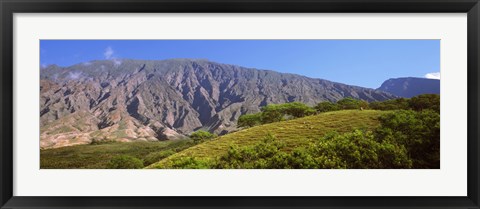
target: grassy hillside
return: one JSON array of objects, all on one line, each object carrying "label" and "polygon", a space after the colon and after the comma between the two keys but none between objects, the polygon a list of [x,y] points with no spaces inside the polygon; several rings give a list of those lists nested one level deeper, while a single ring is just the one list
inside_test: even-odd
[{"label": "grassy hillside", "polygon": [[260,141],[268,134],[272,134],[286,145],[283,149],[290,151],[297,147],[308,145],[314,139],[321,137],[330,132],[335,131],[339,133],[344,133],[349,132],[355,129],[364,129],[371,130],[379,125],[378,117],[383,114],[387,113],[387,111],[367,110],[362,111],[358,110],[344,110],[324,113],[317,115],[300,118],[292,120],[267,124],[246,129],[219,137],[219,138],[194,146],[165,158],[157,163],[148,166],[148,168],[168,168],[172,161],[186,157],[194,157],[200,159],[215,159],[227,153],[229,147],[233,145],[244,146],[252,145]]},{"label": "grassy hillside", "polygon": [[143,141],[133,142],[115,142],[92,145],[81,145],[65,147],[53,149],[41,150],[40,164],[41,169],[72,168],[84,168],[88,169],[107,168],[110,162],[114,157],[123,156],[128,156],[137,158],[143,161],[143,165],[146,166],[174,153],[182,150],[192,145],[191,140],[177,140],[175,141],[170,141],[148,142]]}]

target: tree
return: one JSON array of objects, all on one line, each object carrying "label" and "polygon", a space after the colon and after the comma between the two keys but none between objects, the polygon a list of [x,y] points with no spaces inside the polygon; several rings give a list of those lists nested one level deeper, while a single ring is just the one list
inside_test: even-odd
[{"label": "tree", "polygon": [[410,109],[409,103],[409,99],[404,98],[400,98],[398,99],[388,100],[384,101],[374,102],[370,103],[369,106],[371,109],[380,110],[406,110]]},{"label": "tree", "polygon": [[252,127],[258,125],[259,125],[263,122],[262,121],[261,113],[256,113],[258,114],[250,114],[242,115],[239,117],[237,126],[240,127]]},{"label": "tree", "polygon": [[338,105],[327,101],[328,102],[323,102],[319,103],[313,108],[317,109],[315,110],[320,113],[325,112],[335,111],[340,109]]},{"label": "tree", "polygon": [[261,115],[262,121],[263,124],[277,122],[281,121],[283,119],[284,113],[283,109],[281,105],[273,104],[269,104],[269,105],[262,107],[262,111]]},{"label": "tree", "polygon": [[357,100],[359,101],[358,106],[359,104],[359,108],[364,109],[369,109],[369,103],[363,100]]},{"label": "tree", "polygon": [[412,168],[412,162],[409,158],[405,148],[389,141],[378,141],[375,136],[371,131],[356,130],[350,133],[339,134],[334,132],[328,134],[316,142],[315,146],[311,146],[309,152],[316,160],[319,168],[354,168],[358,169],[367,168]]},{"label": "tree", "polygon": [[368,108],[368,104],[367,102],[362,100],[358,100],[351,98],[348,97],[338,101],[337,104],[340,108],[341,109],[358,109],[362,108],[366,109]]},{"label": "tree", "polygon": [[240,147],[236,145],[231,145],[228,150],[227,154],[219,158],[216,167],[219,168],[225,168],[229,169],[234,168],[251,169],[274,168],[288,168],[288,160],[284,158],[279,159],[280,155],[288,158],[288,154],[281,151],[281,149],[286,145],[279,140],[277,140],[275,136],[271,134],[267,134],[263,139],[255,144],[247,146]]},{"label": "tree", "polygon": [[440,95],[434,94],[422,94],[424,95],[419,95],[410,99],[409,104],[410,108],[414,110],[419,111],[427,109],[429,109],[433,110],[437,112],[440,112]]},{"label": "tree", "polygon": [[304,169],[320,168],[324,169],[339,168],[412,168],[412,161],[408,156],[407,151],[404,146],[395,143],[390,141],[379,141],[371,131],[356,130],[350,133],[339,134],[334,132],[327,135],[314,141],[308,146],[299,146],[290,151],[284,149],[286,144],[271,134],[265,136],[264,140],[252,145],[244,146],[231,145],[226,154],[220,157],[216,163],[216,168],[225,168],[260,169],[264,168],[273,169],[289,169],[293,168]]},{"label": "tree", "polygon": [[292,103],[287,103],[280,105],[281,109],[281,111],[285,114],[290,115],[296,118],[311,115],[315,113],[315,110],[305,104],[298,102],[290,102]]},{"label": "tree", "polygon": [[200,130],[191,134],[190,137],[194,142],[195,143],[197,144],[204,141],[212,139],[217,137],[217,135],[211,133],[206,131]]},{"label": "tree", "polygon": [[111,159],[108,165],[108,168],[113,169],[136,169],[143,168],[144,166],[143,161],[140,159],[127,155],[119,155],[121,156],[117,156]]},{"label": "tree", "polygon": [[432,110],[415,111],[409,110],[401,110],[381,116],[379,119],[382,126],[376,130],[376,135],[379,140],[394,142],[404,146],[408,151],[408,155],[412,158],[414,167],[417,168],[439,168],[440,164],[440,117],[439,113]]}]

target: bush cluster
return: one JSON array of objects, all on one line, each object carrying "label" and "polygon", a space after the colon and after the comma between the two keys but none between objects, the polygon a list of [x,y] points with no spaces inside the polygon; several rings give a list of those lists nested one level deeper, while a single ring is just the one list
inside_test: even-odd
[{"label": "bush cluster", "polygon": [[365,109],[384,110],[413,110],[418,111],[430,109],[439,112],[440,110],[440,96],[436,94],[425,94],[414,97],[410,99],[406,98],[401,98],[383,101],[369,103],[365,101],[351,98],[345,98],[340,100],[335,103],[327,101],[318,103],[317,105],[312,108],[305,104],[299,102],[295,102],[282,104],[272,104],[262,107],[261,112],[253,114],[246,114],[240,116],[237,122],[238,127],[244,127],[246,128],[269,123],[278,122],[290,118],[297,118],[315,114],[333,111],[342,110],[357,109],[361,110]]},{"label": "bush cluster", "polygon": [[140,159],[127,155],[121,155],[112,158],[109,163],[108,166],[109,169],[139,169],[144,167],[143,161]]},{"label": "bush cluster", "polygon": [[182,169],[202,169],[215,168],[215,161],[206,159],[202,159],[193,157],[183,157],[181,158],[177,158],[173,160],[172,161],[168,166],[165,166],[165,168]]},{"label": "bush cluster", "polygon": [[[165,150],[161,151],[155,152],[150,153],[144,157],[144,163],[145,165],[149,165],[154,163],[160,161],[160,160],[165,158],[176,153],[178,151],[172,150]],[[181,148],[180,150],[182,150]]]},{"label": "bush cluster", "polygon": [[191,134],[190,137],[193,141],[196,144],[209,140],[216,138],[218,136],[215,134],[213,134],[209,132],[201,130],[200,130]]},{"label": "bush cluster", "polygon": [[293,148],[289,147],[270,133],[261,141],[253,145],[240,147],[232,144],[226,154],[216,159],[204,159],[189,157],[177,159],[168,167],[177,168],[194,168],[257,169],[328,169],[336,168],[349,169],[374,169],[397,168],[439,168],[440,164],[440,114],[434,110],[426,109],[421,111],[405,110],[399,110],[388,113],[380,117],[380,126],[372,131],[358,129],[351,132],[341,134],[333,132],[312,141],[309,145]]},{"label": "bush cluster", "polygon": [[270,123],[277,122],[284,120],[287,118],[297,118],[315,114],[317,112],[312,108],[305,104],[298,102],[290,102],[292,103],[278,104],[270,104],[265,106],[261,108],[261,113],[243,115],[239,117],[238,122],[238,127],[252,127],[257,125]]},{"label": "bush cluster", "polygon": [[418,168],[439,168],[440,164],[440,114],[434,110],[428,109],[422,111],[400,110],[380,117],[381,126],[376,131],[377,138],[387,141],[393,142],[403,146],[408,150],[408,154],[413,162],[413,167]]},{"label": "bush cluster", "polygon": [[402,98],[377,102],[373,102],[369,104],[369,109],[382,110],[413,110],[417,111],[426,110],[432,110],[440,113],[440,95],[434,94],[423,94],[409,99],[407,98]]},{"label": "bush cluster", "polygon": [[389,141],[378,141],[375,137],[374,133],[370,131],[356,130],[354,132],[345,134],[331,133],[323,137],[316,140],[308,146],[295,148],[293,151],[286,151],[283,144],[271,136],[267,136],[265,140],[255,145],[239,148],[235,146],[230,147],[227,154],[219,159],[215,168],[272,169],[320,169],[343,168],[355,169],[372,168],[412,168],[412,161],[408,156],[408,152],[404,147]]}]

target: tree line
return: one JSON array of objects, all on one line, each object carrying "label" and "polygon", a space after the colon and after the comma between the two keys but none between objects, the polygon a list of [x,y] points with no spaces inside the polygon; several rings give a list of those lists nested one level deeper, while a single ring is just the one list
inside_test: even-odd
[{"label": "tree line", "polygon": [[395,168],[436,169],[440,168],[440,114],[431,108],[418,111],[412,110],[394,110],[379,117],[380,126],[372,130],[357,129],[351,132],[340,134],[336,132],[332,132],[316,139],[308,145],[287,149],[287,145],[283,141],[276,138],[274,134],[267,134],[263,140],[252,145],[240,147],[232,144],[225,155],[215,159],[201,159],[193,157],[186,157],[175,159],[169,167],[174,168],[210,168],[233,169],[390,169]]},{"label": "tree line", "polygon": [[326,101],[318,103],[316,106],[312,107],[299,102],[295,102],[280,104],[270,104],[261,108],[261,112],[258,113],[241,115],[238,120],[238,127],[242,127],[246,128],[269,123],[278,122],[284,120],[302,117],[332,111],[357,109],[361,110],[365,109],[382,110],[409,110],[420,111],[426,109],[430,109],[439,112],[440,110],[440,96],[435,94],[424,94],[409,99],[407,98],[401,98],[383,101],[379,101],[368,103],[367,101],[350,98],[345,98],[335,102]]},{"label": "tree line", "polygon": [[440,114],[429,109],[420,111],[408,110],[399,110],[388,113],[379,118],[381,125],[373,130],[367,130],[357,129],[351,132],[340,134],[336,132],[332,132],[315,140],[310,145],[293,148],[293,151],[286,151],[286,145],[272,134],[265,136],[264,140],[253,145],[243,147],[231,146],[226,154],[216,161],[209,162],[211,167],[218,168],[228,168],[259,169],[264,168],[273,169],[278,168],[315,169],[329,169],[333,168],[348,169],[367,169],[404,168],[431,169],[440,167]]}]

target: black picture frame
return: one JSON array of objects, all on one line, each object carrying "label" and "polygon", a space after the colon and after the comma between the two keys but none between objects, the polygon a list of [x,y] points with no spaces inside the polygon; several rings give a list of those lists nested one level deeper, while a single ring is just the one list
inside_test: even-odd
[{"label": "black picture frame", "polygon": [[[213,0],[106,0],[0,0],[1,18],[1,54],[0,59],[1,67],[0,116],[2,125],[0,131],[0,202],[1,208],[138,208],[314,208],[466,208],[479,208],[479,181],[479,115],[480,48],[479,35],[480,5],[478,0],[334,0],[233,0],[227,1]],[[256,13],[260,12],[271,13],[289,12],[298,13],[438,13],[467,13],[468,23],[468,158],[468,195],[464,197],[338,197],[31,197],[13,196],[13,120],[13,111],[15,107],[13,102],[13,13],[86,13],[195,13],[201,12],[224,13]]]}]

